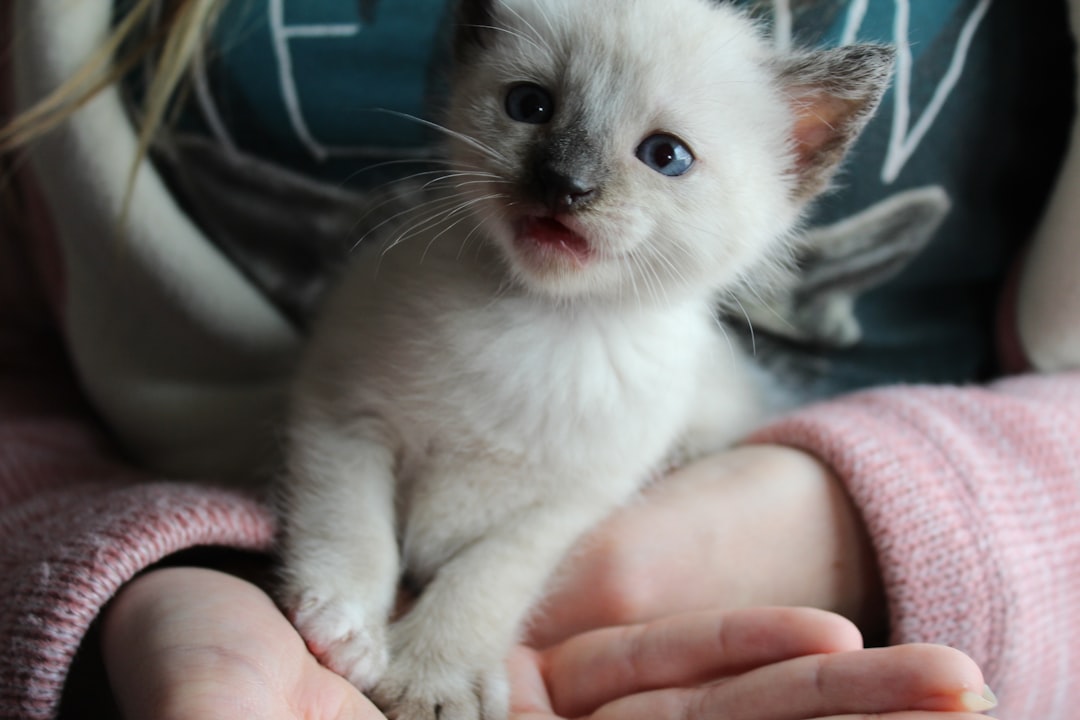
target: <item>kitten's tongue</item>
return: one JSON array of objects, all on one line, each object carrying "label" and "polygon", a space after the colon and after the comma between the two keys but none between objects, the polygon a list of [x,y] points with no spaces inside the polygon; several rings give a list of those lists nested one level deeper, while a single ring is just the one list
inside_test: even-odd
[{"label": "kitten's tongue", "polygon": [[592,253],[588,242],[585,238],[571,230],[554,218],[548,217],[533,217],[525,220],[518,240],[533,243],[541,248],[564,252],[579,260],[584,260]]}]

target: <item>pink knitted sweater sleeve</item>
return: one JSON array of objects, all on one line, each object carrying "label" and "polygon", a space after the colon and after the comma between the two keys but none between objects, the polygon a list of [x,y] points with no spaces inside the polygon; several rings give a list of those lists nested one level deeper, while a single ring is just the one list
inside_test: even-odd
[{"label": "pink knitted sweater sleeve", "polygon": [[1080,374],[1018,377],[983,388],[902,387],[871,391],[803,410],[759,432],[753,440],[797,446],[821,458],[841,475],[864,518],[878,555],[888,601],[893,642],[925,641],[949,644],[968,653],[980,663],[1001,700],[999,717],[1056,720],[1080,717],[1072,694],[1080,671],[1080,513]]},{"label": "pink knitted sweater sleeve", "polygon": [[37,264],[29,262],[25,245],[12,239],[24,229],[9,227],[11,216],[0,215],[0,330],[0,719],[54,718],[73,659],[92,622],[117,589],[144,568],[179,550],[202,546],[225,546],[242,549],[267,549],[274,533],[270,513],[253,498],[227,491],[155,480],[124,464],[83,403],[55,333],[53,316],[38,281]]}]

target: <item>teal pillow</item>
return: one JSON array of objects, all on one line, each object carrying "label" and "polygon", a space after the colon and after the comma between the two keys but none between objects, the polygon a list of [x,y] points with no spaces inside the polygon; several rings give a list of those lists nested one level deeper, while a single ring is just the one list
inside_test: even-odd
[{"label": "teal pillow", "polygon": [[353,174],[376,161],[433,152],[437,138],[425,125],[385,111],[429,118],[438,88],[443,87],[442,34],[448,26],[448,0],[394,0],[390,2],[347,0],[232,0],[226,2],[212,39],[204,76],[212,100],[190,114],[188,120],[253,154],[276,161],[310,175],[364,183],[367,178]]}]

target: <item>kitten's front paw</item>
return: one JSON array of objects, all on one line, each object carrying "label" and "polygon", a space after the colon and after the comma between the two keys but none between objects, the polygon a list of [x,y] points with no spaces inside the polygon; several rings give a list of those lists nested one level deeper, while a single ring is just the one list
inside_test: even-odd
[{"label": "kitten's front paw", "polygon": [[415,663],[403,662],[395,659],[383,678],[370,693],[371,698],[390,720],[506,720],[509,713],[509,691],[507,679],[502,666],[484,671],[472,671],[459,667],[422,667]]},{"label": "kitten's front paw", "polygon": [[291,614],[293,623],[313,654],[326,666],[344,677],[360,690],[367,690],[378,682],[388,666],[389,658],[385,618],[373,618],[362,604],[336,596],[325,597],[312,592],[301,593],[294,605]]}]

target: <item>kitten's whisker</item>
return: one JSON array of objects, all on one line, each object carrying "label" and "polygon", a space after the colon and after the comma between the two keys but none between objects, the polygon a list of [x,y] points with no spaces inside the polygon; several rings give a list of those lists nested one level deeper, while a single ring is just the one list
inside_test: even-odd
[{"label": "kitten's whisker", "polygon": [[668,301],[667,289],[654,265],[650,260],[655,257],[659,257],[659,253],[642,254],[643,266],[648,275],[651,279],[650,286],[655,288],[653,293],[654,297],[654,302],[659,303]]},{"label": "kitten's whisker", "polygon": [[730,297],[734,301],[741,311],[745,319],[750,334],[751,344],[751,353],[752,357],[756,357],[757,353],[756,338],[754,328],[751,319],[749,315],[736,294],[730,293]]},{"label": "kitten's whisker", "polygon": [[[671,279],[682,284],[686,284],[686,278],[672,260],[663,252],[657,252],[655,256],[657,260],[667,271]],[[689,252],[684,248],[682,248],[680,243],[672,243],[671,247],[686,252],[689,257]]]},{"label": "kitten's whisker", "polygon": [[637,302],[639,311],[643,310],[644,306],[639,286],[638,285],[637,275],[632,256],[628,258],[624,256],[620,256],[620,262],[626,269],[627,274],[630,278],[631,282],[631,287],[634,297]]},{"label": "kitten's whisker", "polygon": [[453,187],[459,189],[473,185],[483,184],[500,185],[515,185],[512,181],[496,176],[492,176],[492,179],[484,180],[469,181],[455,184]]},{"label": "kitten's whisker", "polygon": [[[428,166],[439,166],[444,168],[469,169],[474,166],[455,160],[451,160],[433,153],[430,157],[416,158],[402,158],[374,163],[355,170],[338,183],[338,187],[345,187],[353,180],[365,173],[380,169],[408,164],[420,164]],[[394,178],[389,182],[396,182],[399,178]]]},{"label": "kitten's whisker", "polygon": [[[358,220],[363,220],[373,212],[395,201],[406,202],[408,198],[431,185],[438,182],[442,177],[447,177],[449,172],[445,169],[419,172],[389,181],[378,188],[371,194],[373,199],[382,197],[382,201],[369,206],[367,211]],[[432,175],[441,176],[423,185],[413,185],[414,181],[418,183],[420,179]],[[401,185],[407,188],[412,185],[413,187],[412,193],[400,194],[396,190]],[[464,177],[467,173],[452,173],[453,177]]]},{"label": "kitten's whisker", "polygon": [[429,227],[436,225],[445,218],[446,210],[439,210],[433,213],[430,213],[417,220],[397,234],[386,246],[380,254],[380,262],[388,253],[401,245]]},{"label": "kitten's whisker", "polygon": [[655,270],[647,260],[647,258],[643,258],[642,266],[649,280],[648,284],[654,305],[659,305],[662,301],[662,287],[659,278],[656,274]]},{"label": "kitten's whisker", "polygon": [[727,327],[725,325],[719,317],[714,316],[713,321],[728,346],[730,358],[733,366],[738,366],[738,361],[737,352],[734,344],[730,337]]},{"label": "kitten's whisker", "polygon": [[484,219],[477,219],[476,225],[473,228],[464,238],[457,254],[456,258],[459,262],[467,246],[472,239],[480,230],[484,224]]},{"label": "kitten's whisker", "polygon": [[[485,179],[475,181],[474,184],[486,182],[490,182],[493,180],[503,180],[500,176],[490,173],[482,173],[471,171],[460,172],[445,174],[429,181],[422,186],[423,189],[428,189],[435,186],[439,183],[464,177],[480,177]],[[461,187],[456,184],[451,187]]]},{"label": "kitten's whisker", "polygon": [[668,293],[668,288],[666,283],[664,283],[658,268],[651,264],[649,265],[650,271],[654,278],[659,292],[659,299],[665,304],[670,304],[670,297]]},{"label": "kitten's whisker", "polygon": [[[390,189],[400,185],[406,185],[419,178],[431,175],[446,175],[447,169],[438,169],[415,173],[404,177],[395,179],[384,184],[379,191],[374,192],[372,200],[382,195],[383,199],[373,204],[366,204],[366,210],[357,220],[354,224],[354,228],[359,225],[368,217],[380,209],[396,202],[407,202],[406,198],[391,191]],[[461,177],[471,175],[482,177],[488,175],[493,179],[500,180],[499,176],[492,174],[487,174],[477,171],[470,171],[453,174],[454,177]],[[437,178],[428,184],[436,183],[441,178]],[[420,190],[429,186],[423,185]],[[410,205],[415,209],[416,205]]]},{"label": "kitten's whisker", "polygon": [[500,0],[500,4],[508,10],[526,26],[538,43],[542,44],[544,50],[553,55],[555,55],[550,45],[547,41],[537,30],[534,25],[527,20],[524,16],[510,5],[504,0]]},{"label": "kitten's whisker", "polygon": [[459,198],[446,198],[447,202],[442,203],[433,212],[429,212],[416,220],[398,234],[393,244],[395,246],[437,225],[441,222],[451,217],[452,213],[459,209],[461,205]]},{"label": "kitten's whisker", "polygon": [[[440,223],[451,219],[457,215],[467,213],[469,209],[479,203],[499,197],[499,195],[491,195],[472,199],[465,202],[458,202],[458,198],[453,198],[455,205],[451,208],[442,208],[416,222],[397,237],[390,247],[386,248],[383,254],[399,244],[435,227]],[[425,255],[430,245],[425,250]]]},{"label": "kitten's whisker", "polygon": [[490,158],[502,164],[509,165],[508,161],[495,150],[486,144],[472,137],[439,124],[407,113],[384,108],[379,108],[374,111],[389,114],[418,123],[424,126],[435,130],[460,141],[481,152]]},{"label": "kitten's whisker", "polygon": [[527,36],[517,31],[507,28],[491,25],[470,24],[461,26],[463,27],[501,32],[510,35],[531,45],[536,50],[542,53],[550,52],[550,48],[546,48]]},{"label": "kitten's whisker", "polygon": [[441,164],[445,161],[435,155],[425,158],[401,158],[393,160],[383,161],[364,166],[352,172],[343,179],[338,186],[345,186],[351,181],[365,173],[380,169],[406,164]]},{"label": "kitten's whisker", "polygon": [[450,214],[450,216],[459,214],[480,203],[496,199],[504,198],[506,196],[501,193],[493,193],[487,195],[471,198],[462,203],[454,210]]},{"label": "kitten's whisker", "polygon": [[[418,211],[424,208],[440,204],[451,205],[457,202],[457,198],[442,198],[429,201],[416,206],[411,206],[406,209],[393,214],[381,221],[371,228],[353,244],[349,252],[353,252],[361,243],[374,233],[399,218]],[[392,199],[386,202],[391,202],[395,199]]]},{"label": "kitten's whisker", "polygon": [[502,177],[497,174],[462,166],[458,168],[445,168],[417,173],[392,180],[389,184],[394,184],[429,175],[436,175],[440,174],[448,178],[452,178],[468,176],[497,178]]},{"label": "kitten's whisker", "polygon": [[[433,236],[422,253],[419,262],[422,264],[431,248],[438,240],[456,227],[470,218],[470,216],[466,214],[448,225],[448,226]],[[450,219],[450,216],[444,219]]]},{"label": "kitten's whisker", "polygon": [[732,292],[741,288],[751,295],[757,302],[758,306],[766,310],[775,318],[787,327],[794,330],[795,326],[790,319],[782,314],[775,308],[773,304],[763,298],[757,286],[748,282],[744,282]]},{"label": "kitten's whisker", "polygon": [[533,3],[531,7],[536,10],[543,20],[547,28],[553,37],[558,37],[559,35],[545,6],[544,3]]},{"label": "kitten's whisker", "polygon": [[689,244],[681,241],[681,239],[670,243],[669,247],[673,250],[681,253],[683,257],[693,262],[698,262],[699,260],[691,249]]},{"label": "kitten's whisker", "polygon": [[641,288],[638,283],[639,276],[643,282],[644,278],[635,253],[630,253],[625,256],[631,269],[632,284],[638,302],[639,310],[644,309],[644,301]]},{"label": "kitten's whisker", "polygon": [[652,273],[645,258],[641,257],[638,251],[635,248],[628,253],[629,257],[633,258],[636,267],[639,271],[646,288],[654,305],[659,303],[659,296],[656,288],[654,284],[655,277]]}]

